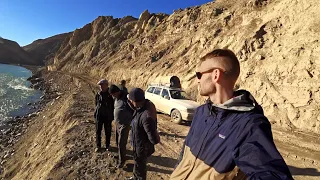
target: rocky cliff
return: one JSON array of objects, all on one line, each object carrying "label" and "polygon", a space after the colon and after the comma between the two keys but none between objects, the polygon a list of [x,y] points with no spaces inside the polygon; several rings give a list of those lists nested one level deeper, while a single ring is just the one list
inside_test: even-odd
[{"label": "rocky cliff", "polygon": [[18,43],[17,43],[13,41],[2,38],[0,38],[0,63],[9,64],[16,64],[33,65],[37,65],[37,63],[33,60],[32,56],[21,48]]},{"label": "rocky cliff", "polygon": [[13,41],[5,39],[0,37],[0,63],[10,64],[33,65],[37,65],[39,66],[47,64],[51,64],[54,62],[51,62],[56,53],[59,49],[61,45],[64,41],[71,33],[65,33],[57,35],[44,39],[39,39],[26,46],[22,47],[17,43]]},{"label": "rocky cliff", "polygon": [[63,43],[54,58],[54,63],[48,66],[48,70],[56,70],[88,75],[97,79],[105,77],[116,83],[125,78],[131,85],[144,87],[156,77],[164,75],[176,75],[181,78],[183,87],[195,98],[197,93],[194,73],[199,57],[216,48],[229,48],[237,54],[241,63],[241,74],[237,84],[238,88],[251,90],[259,103],[264,107],[265,113],[273,124],[291,129],[320,133],[320,82],[320,61],[319,32],[320,2],[315,0],[302,0],[298,1],[286,0],[254,0],[234,1],[219,0],[198,7],[194,7],[175,11],[172,15],[160,14],[151,14],[147,11],[143,12],[139,18],[127,17],[116,19],[109,17],[99,17],[91,23],[80,29],[75,30]]},{"label": "rocky cliff", "polygon": [[47,63],[51,64],[50,60],[55,56],[55,54],[60,47],[60,46],[66,38],[66,37],[70,35],[70,33],[66,33],[57,35],[44,39],[39,39],[26,46],[23,47],[24,50],[30,54],[31,54],[35,62],[36,61],[38,65],[43,65]]}]

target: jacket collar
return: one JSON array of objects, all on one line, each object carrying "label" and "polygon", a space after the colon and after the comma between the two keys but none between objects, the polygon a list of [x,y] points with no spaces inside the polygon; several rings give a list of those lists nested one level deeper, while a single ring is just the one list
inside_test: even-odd
[{"label": "jacket collar", "polygon": [[246,112],[250,111],[254,109],[259,109],[259,111],[262,111],[262,108],[258,104],[254,98],[251,94],[251,93],[245,90],[239,90],[234,92],[234,97],[222,104],[213,104],[209,99],[207,102],[211,103],[212,106],[220,109],[227,110],[231,110],[235,111]]}]

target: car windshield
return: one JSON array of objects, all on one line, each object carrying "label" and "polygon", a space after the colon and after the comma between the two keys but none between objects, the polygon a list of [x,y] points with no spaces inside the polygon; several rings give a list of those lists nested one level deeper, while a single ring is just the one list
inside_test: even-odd
[{"label": "car windshield", "polygon": [[186,92],[178,90],[170,90],[171,97],[174,99],[184,99],[188,100],[189,99],[186,93]]}]

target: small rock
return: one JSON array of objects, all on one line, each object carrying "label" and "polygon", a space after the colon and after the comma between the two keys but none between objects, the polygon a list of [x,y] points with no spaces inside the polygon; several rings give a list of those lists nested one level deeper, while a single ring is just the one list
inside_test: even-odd
[{"label": "small rock", "polygon": [[7,160],[3,160],[0,164],[3,165],[7,162]]},{"label": "small rock", "polygon": [[13,130],[9,129],[5,131],[4,134],[9,135],[12,131]]},{"label": "small rock", "polygon": [[55,93],[59,96],[60,96],[64,93],[59,92]]},{"label": "small rock", "polygon": [[29,118],[32,118],[38,115],[34,113],[28,115]]},{"label": "small rock", "polygon": [[3,157],[3,159],[5,159],[9,157],[9,153],[6,153]]},{"label": "small rock", "polygon": [[261,55],[257,55],[256,58],[256,60],[264,60],[265,58],[265,57]]}]

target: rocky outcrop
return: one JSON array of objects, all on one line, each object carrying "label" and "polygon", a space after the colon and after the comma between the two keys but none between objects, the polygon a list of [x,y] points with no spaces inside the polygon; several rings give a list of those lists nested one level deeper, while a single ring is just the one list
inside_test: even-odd
[{"label": "rocky outcrop", "polygon": [[57,35],[44,39],[39,39],[26,46],[23,47],[23,49],[29,53],[39,66],[40,65],[50,64],[51,63],[50,60],[54,57],[56,52],[59,50],[60,46],[66,38],[67,37],[71,34],[69,33],[66,33]]},{"label": "rocky outcrop", "polygon": [[23,48],[20,47],[19,44],[13,41],[5,39],[0,37],[0,63],[9,64],[14,64],[33,65],[37,65],[37,63],[28,52],[24,51]]},{"label": "rocky outcrop", "polygon": [[320,85],[319,81],[320,77],[320,52],[318,30],[319,24],[316,17],[320,17],[318,9],[320,5],[319,1],[313,0],[309,1],[305,0],[298,1],[282,0],[271,1],[267,0],[260,0],[230,1],[221,0],[198,6],[176,11],[170,15],[151,14],[147,11],[143,12],[138,20],[131,17],[125,17],[121,19],[114,19],[110,17],[100,17],[83,28],[75,31],[59,50],[50,69],[86,74],[95,78],[105,77],[115,82],[125,79],[134,86],[144,87],[158,76],[177,75],[181,79],[182,85],[194,98],[198,98],[194,73],[199,57],[216,48],[228,48],[234,50],[241,62],[241,74],[236,86],[250,90],[265,109],[265,113],[273,124],[288,128],[320,133]]}]

